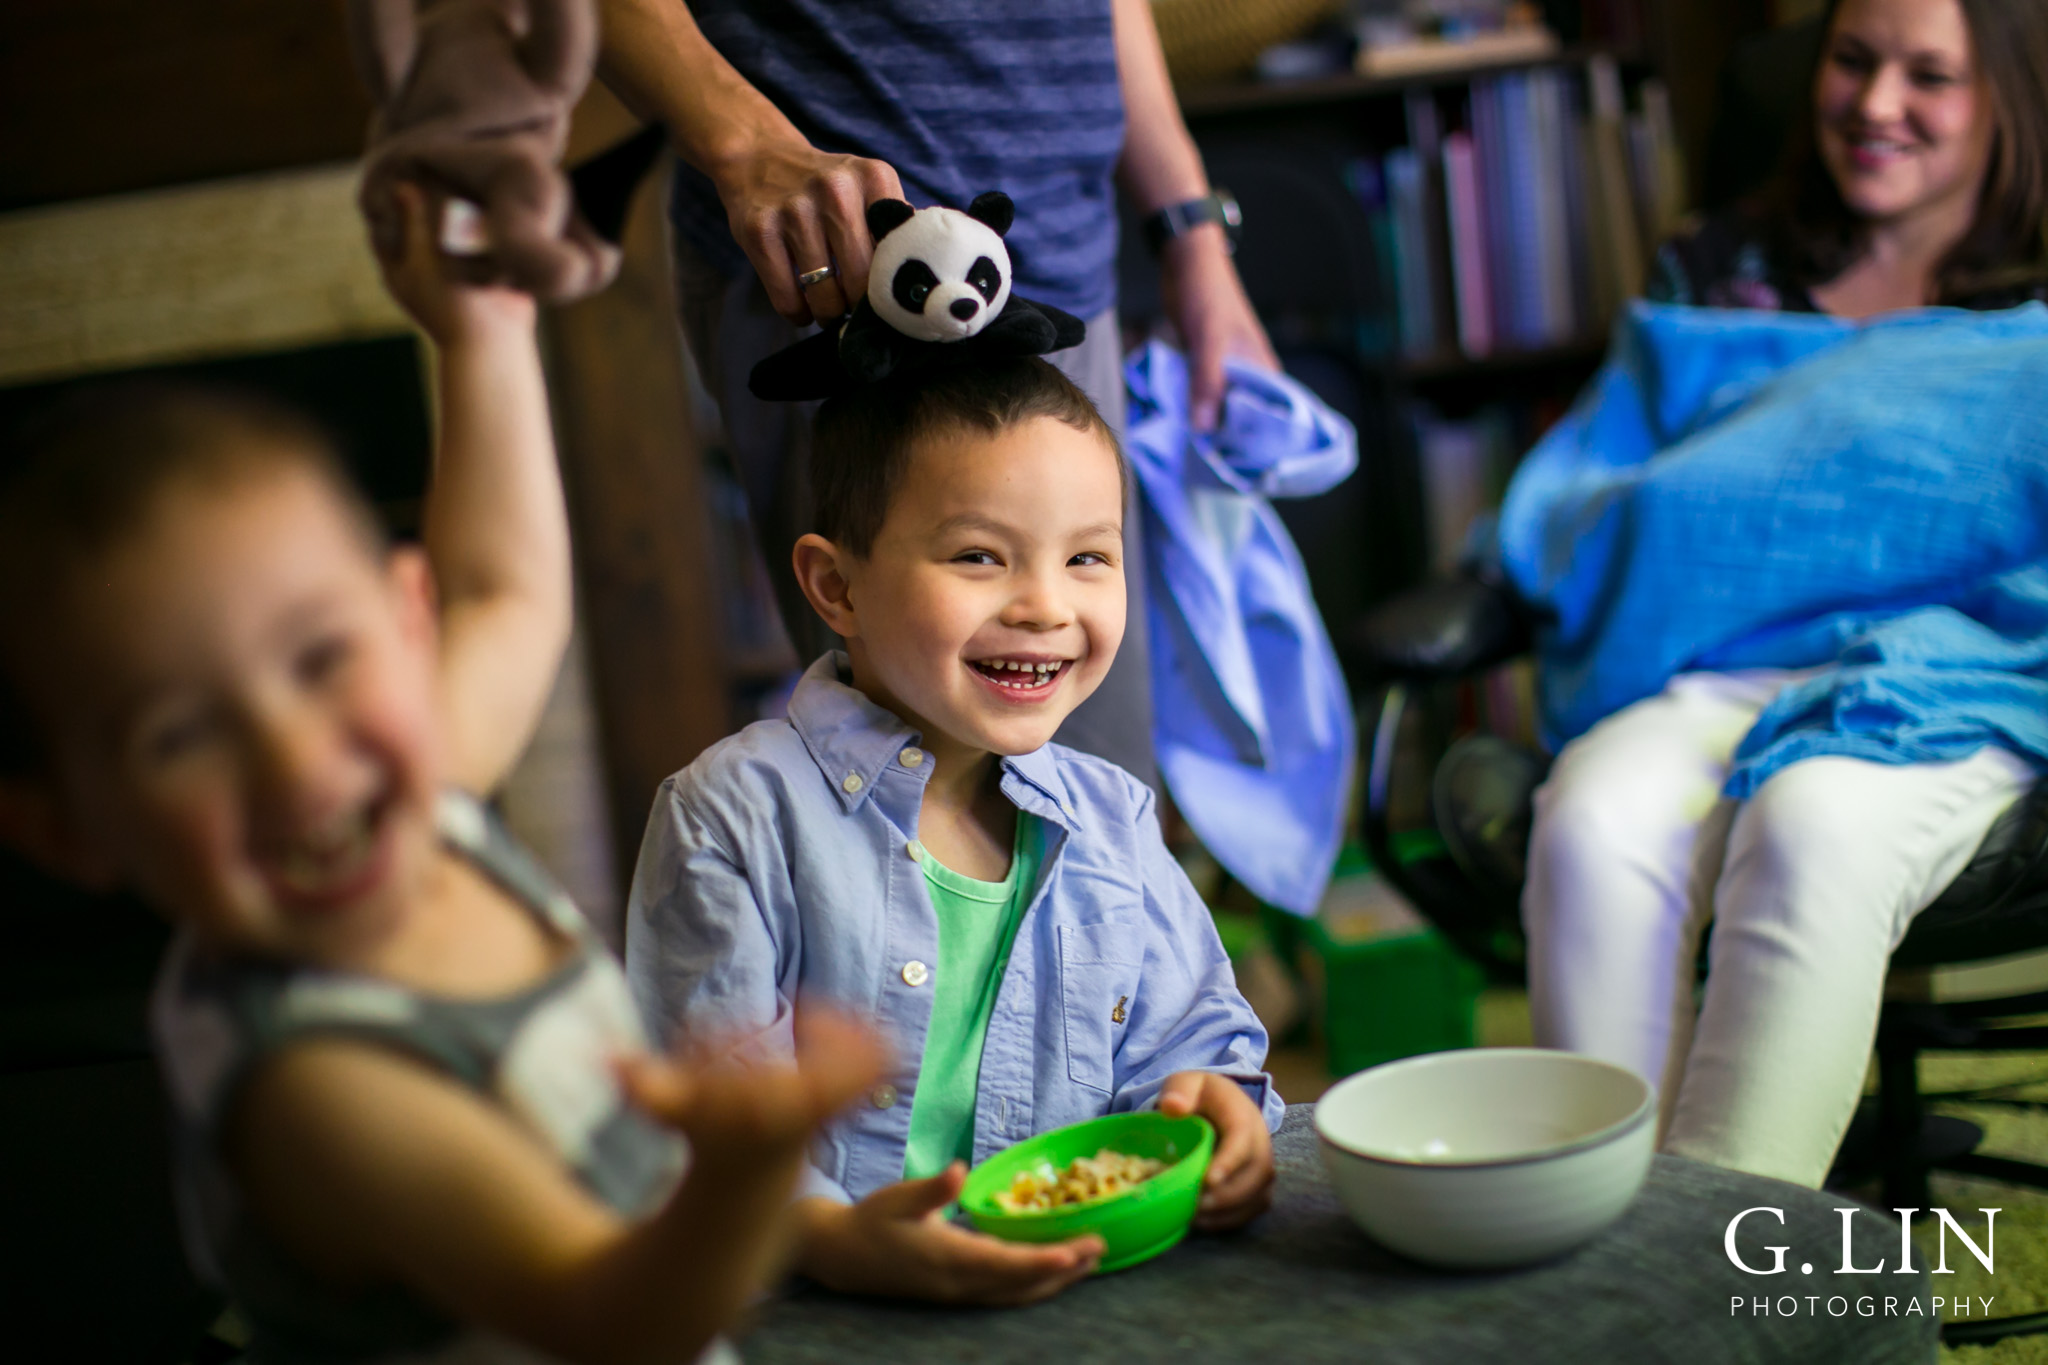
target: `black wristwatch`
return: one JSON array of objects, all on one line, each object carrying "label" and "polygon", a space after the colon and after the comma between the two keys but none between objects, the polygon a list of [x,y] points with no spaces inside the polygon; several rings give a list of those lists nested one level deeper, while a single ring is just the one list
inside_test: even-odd
[{"label": "black wristwatch", "polygon": [[1155,256],[1159,255],[1168,241],[1204,224],[1215,223],[1222,225],[1228,250],[1235,251],[1241,232],[1242,215],[1238,203],[1227,189],[1217,187],[1204,197],[1166,206],[1142,220],[1141,230],[1148,249]]}]

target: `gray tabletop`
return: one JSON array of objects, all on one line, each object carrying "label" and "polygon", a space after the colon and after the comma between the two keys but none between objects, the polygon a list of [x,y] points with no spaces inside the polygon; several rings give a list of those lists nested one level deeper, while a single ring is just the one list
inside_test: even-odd
[{"label": "gray tabletop", "polygon": [[[1365,1360],[1392,1365],[1511,1361],[1518,1365],[1642,1363],[1929,1362],[1936,1358],[1936,1318],[1906,1311],[1909,1300],[1926,1310],[1930,1291],[1925,1275],[1839,1276],[1843,1198],[1660,1155],[1639,1198],[1619,1223],[1579,1251],[1545,1265],[1507,1273],[1450,1275],[1420,1267],[1376,1246],[1345,1216],[1325,1178],[1307,1106],[1297,1106],[1274,1141],[1280,1174],[1273,1208],[1247,1230],[1220,1237],[1194,1237],[1152,1263],[1083,1283],[1051,1302],[1022,1310],[959,1310],[844,1297],[806,1286],[766,1304],[739,1348],[749,1364],[974,1361],[1045,1365],[1154,1360],[1272,1360],[1277,1365]],[[1897,1252],[1896,1224],[1864,1212],[1855,1218],[1855,1266],[1869,1266]],[[1786,1221],[1761,1213],[1742,1220],[1735,1245],[1747,1265],[1772,1266],[1771,1246],[1789,1246],[1786,1274],[1750,1276],[1728,1262],[1723,1239],[1731,1218],[1755,1206],[1782,1209]]]}]

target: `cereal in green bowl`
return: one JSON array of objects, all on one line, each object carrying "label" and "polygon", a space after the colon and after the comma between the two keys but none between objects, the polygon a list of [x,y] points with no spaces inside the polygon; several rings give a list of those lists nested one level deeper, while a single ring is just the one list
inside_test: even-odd
[{"label": "cereal in green bowl", "polygon": [[1215,1140],[1214,1128],[1200,1116],[1170,1117],[1151,1111],[1109,1115],[1038,1135],[989,1158],[969,1173],[959,1203],[979,1231],[1008,1240],[1040,1243],[1057,1242],[1092,1233],[1102,1238],[1106,1246],[1097,1274],[1124,1269],[1164,1252],[1183,1239],[1196,1211]]}]

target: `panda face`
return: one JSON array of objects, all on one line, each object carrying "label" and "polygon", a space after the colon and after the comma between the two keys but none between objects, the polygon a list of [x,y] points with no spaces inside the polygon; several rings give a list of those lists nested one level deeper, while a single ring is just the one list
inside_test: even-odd
[{"label": "panda face", "polygon": [[877,240],[866,296],[877,314],[898,331],[915,339],[933,342],[960,341],[977,334],[1007,303],[1010,291],[1010,260],[1001,236],[987,224],[956,209],[930,208],[918,211]]}]

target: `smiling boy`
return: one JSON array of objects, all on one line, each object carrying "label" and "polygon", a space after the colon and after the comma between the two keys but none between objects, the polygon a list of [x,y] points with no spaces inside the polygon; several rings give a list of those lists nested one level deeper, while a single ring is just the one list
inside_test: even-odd
[{"label": "smiling boy", "polygon": [[1041,359],[943,366],[835,398],[820,409],[813,442],[814,527],[794,548],[795,572],[812,606],[847,645],[807,671],[783,720],[761,722],[711,749],[661,789],[630,895],[627,964],[638,997],[657,1029],[749,1035],[764,1059],[788,1055],[792,1009],[818,999],[876,1015],[894,1038],[899,1067],[818,1141],[799,1213],[799,1267],[835,1289],[960,1301],[1021,1302],[1043,1297],[1092,1272],[1102,1248],[1094,1237],[1042,1248],[997,1242],[942,1220],[965,1167],[1029,1135],[1110,1112],[1147,1107],[1206,1115],[1220,1133],[1197,1226],[1235,1227],[1265,1207],[1273,1172],[1269,1135],[1284,1109],[1262,1069],[1267,1037],[1240,994],[1207,911],[1163,845],[1148,788],[1116,766],[1049,742],[1060,723],[1103,679],[1124,632],[1124,465],[1108,428],[1082,393]]}]

